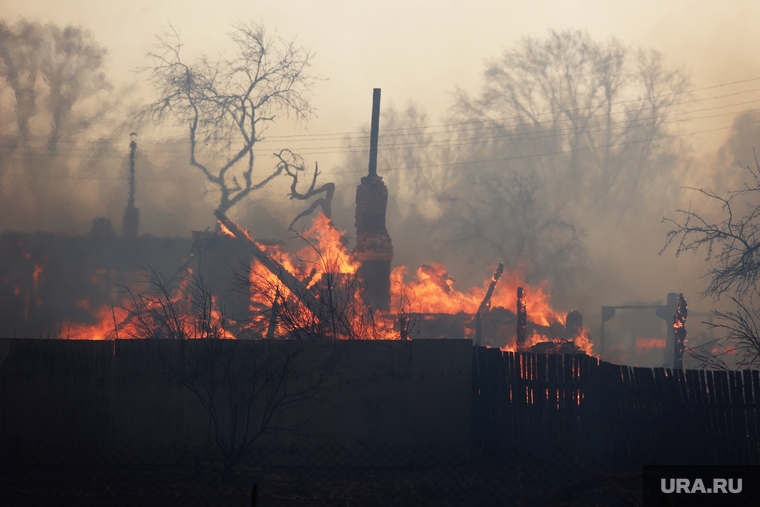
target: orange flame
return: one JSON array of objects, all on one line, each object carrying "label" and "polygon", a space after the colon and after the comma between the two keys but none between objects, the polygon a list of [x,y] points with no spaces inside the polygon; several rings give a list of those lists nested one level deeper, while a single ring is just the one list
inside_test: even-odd
[{"label": "orange flame", "polygon": [[[94,311],[94,316],[96,320],[95,324],[81,323],[74,323],[66,320],[62,326],[61,337],[65,339],[82,340],[104,340],[113,338],[115,329],[114,314],[116,314],[117,322],[123,320],[127,317],[127,312],[120,308],[114,308],[114,313],[113,315],[109,306],[103,306]],[[84,302],[81,307],[78,303],[78,307],[85,309],[89,309],[89,302],[86,300],[81,300]]]},{"label": "orange flame", "polygon": [[[321,213],[313,219],[311,226],[301,235],[309,244],[292,255],[278,245],[255,244],[267,255],[300,281],[318,300],[323,287],[329,283],[344,292],[346,314],[354,336],[367,338],[399,339],[401,333],[397,315],[391,312],[370,312],[363,300],[360,289],[344,285],[353,283],[360,264],[347,249],[346,233],[335,228],[331,220]],[[391,307],[408,315],[414,313],[447,314],[476,313],[487,292],[491,278],[484,279],[483,286],[460,291],[455,288],[455,282],[442,265],[434,263],[417,268],[414,280],[406,281],[408,270],[405,266],[396,267],[391,274]],[[277,308],[287,304],[291,320],[287,325],[305,327],[318,323],[318,319],[278,277],[254,258],[249,274],[252,287],[257,287],[250,294],[252,321],[248,324],[261,335],[273,332],[275,337],[287,337],[289,329],[277,315]],[[496,286],[491,299],[491,307],[503,307],[513,312],[517,302],[517,287],[524,287],[529,321],[538,326],[564,326],[566,317],[552,308],[546,284],[527,285],[520,270],[504,273]],[[64,336],[74,339],[109,339],[141,335],[129,320],[124,309],[104,306],[94,310],[95,324],[64,323]],[[186,336],[192,336],[198,324],[193,318],[188,303],[180,300],[184,291],[178,290],[170,299],[183,313],[182,322]],[[591,354],[593,349],[586,329],[573,338],[575,346]],[[527,347],[552,340],[534,331],[526,340]],[[93,274],[92,283],[101,283],[106,272],[102,270]],[[90,310],[90,302],[84,300],[75,302],[79,309]],[[221,234],[234,236],[230,230],[220,223]],[[213,300],[212,319],[221,320]],[[229,331],[225,331],[224,338],[235,338]],[[515,350],[512,342],[503,350]],[[248,239],[254,241],[248,232],[241,229]],[[42,271],[35,268],[35,281]]]},{"label": "orange flame", "polygon": [[593,352],[593,345],[588,334],[588,329],[583,328],[575,339],[575,345],[582,350],[587,354],[591,356],[600,357]]},{"label": "orange flame", "polygon": [[220,227],[221,232],[226,235],[234,238],[235,236],[222,222],[218,222]]},{"label": "orange flame", "polygon": [[[351,257],[347,249],[344,231],[337,230],[330,219],[320,212],[313,220],[311,225],[301,236],[309,243],[293,256],[277,245],[265,245],[257,244],[268,256],[279,263],[285,270],[306,284],[307,289],[313,289],[330,273],[330,282],[340,285],[343,278],[335,275],[355,275],[360,264]],[[313,315],[292,291],[258,261],[254,259],[251,265],[250,282],[257,290],[251,292],[252,310],[255,306],[270,308],[285,304],[290,305],[289,316],[290,320],[287,325],[281,320],[276,323],[275,337],[285,337],[289,331],[288,326],[298,326],[305,327],[316,322],[317,317]],[[353,300],[344,303],[355,307],[347,313],[353,316],[352,323],[355,329],[361,329],[362,312],[360,294],[353,292]],[[260,329],[268,327],[270,316],[254,311],[253,324]]]},{"label": "orange flame", "polygon": [[[404,280],[408,269],[404,266],[396,267],[391,274],[392,307],[398,307],[404,298],[411,299],[413,311],[421,313],[441,313],[452,314],[463,312],[472,314],[476,313],[485,296],[491,281],[490,277],[485,280],[482,287],[473,287],[464,292],[457,291],[454,287],[455,282],[448,274],[445,268],[439,264],[434,263],[418,268],[415,280],[407,284]],[[518,271],[504,273],[496,286],[491,301],[491,307],[501,307],[512,310],[517,306],[517,287],[526,287],[526,301],[529,321],[542,326],[548,326],[554,323],[565,324],[565,316],[555,311],[549,303],[550,297],[545,291],[545,285],[528,286]]]}]

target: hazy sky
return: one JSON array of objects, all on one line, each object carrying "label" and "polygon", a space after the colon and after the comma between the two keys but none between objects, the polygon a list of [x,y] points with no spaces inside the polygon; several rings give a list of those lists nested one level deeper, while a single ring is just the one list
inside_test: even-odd
[{"label": "hazy sky", "polygon": [[[471,2],[438,0],[330,1],[217,0],[212,2],[186,0],[136,1],[90,0],[2,0],[2,18],[11,23],[23,18],[46,22],[80,25],[92,31],[96,39],[108,48],[110,73],[118,83],[136,79],[133,70],[148,63],[144,55],[156,35],[170,23],[182,33],[188,51],[214,55],[228,47],[227,32],[234,21],[256,21],[275,29],[285,38],[297,37],[300,44],[315,51],[313,73],[324,79],[315,88],[314,105],[319,115],[304,126],[282,125],[286,129],[300,128],[299,133],[326,133],[352,131],[369,120],[372,87],[383,88],[383,103],[402,107],[413,101],[426,109],[432,123],[439,122],[450,103],[450,94],[456,85],[473,92],[479,87],[485,60],[497,56],[525,35],[542,36],[551,28],[587,29],[593,38],[601,40],[614,36],[626,43],[663,51],[669,63],[690,70],[696,89],[760,76],[760,32],[756,28],[760,3],[752,0],[669,0],[665,2],[653,0],[551,0],[521,1],[475,0]],[[760,87],[760,81],[696,93],[697,98]],[[693,130],[730,125],[733,118],[729,115],[696,124]],[[725,130],[695,143],[716,145],[726,134]]]}]

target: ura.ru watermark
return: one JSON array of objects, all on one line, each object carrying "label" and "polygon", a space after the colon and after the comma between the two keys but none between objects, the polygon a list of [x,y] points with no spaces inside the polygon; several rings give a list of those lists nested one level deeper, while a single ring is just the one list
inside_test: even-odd
[{"label": "ura.ru watermark", "polygon": [[714,478],[711,480],[704,481],[700,478],[696,478],[693,482],[686,478],[662,478],[660,488],[662,492],[667,494],[676,493],[731,493],[736,494],[742,492],[742,478]]}]

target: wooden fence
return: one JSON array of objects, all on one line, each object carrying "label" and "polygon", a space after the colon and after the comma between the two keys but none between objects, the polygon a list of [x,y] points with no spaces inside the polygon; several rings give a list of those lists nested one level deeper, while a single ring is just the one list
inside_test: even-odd
[{"label": "wooden fence", "polygon": [[760,398],[760,377],[758,371],[720,371],[653,369],[610,364],[585,355],[551,355],[502,352],[497,349],[475,348],[473,367],[473,439],[475,446],[500,452],[513,451],[554,458],[615,460],[619,462],[662,464],[760,464],[760,428],[758,424],[758,402]]}]

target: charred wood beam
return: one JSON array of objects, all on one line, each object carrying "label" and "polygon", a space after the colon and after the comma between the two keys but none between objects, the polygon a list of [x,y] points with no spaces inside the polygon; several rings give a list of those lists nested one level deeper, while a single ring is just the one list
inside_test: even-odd
[{"label": "charred wood beam", "polygon": [[303,282],[287,271],[283,266],[273,259],[272,259],[262,250],[258,246],[249,235],[230,220],[221,212],[217,210],[214,213],[215,217],[234,235],[236,239],[246,243],[251,250],[252,254],[263,266],[273,274],[316,316],[325,315],[328,309]]},{"label": "charred wood beam", "polygon": [[271,313],[266,336],[266,339],[274,339],[278,317],[279,309],[279,299],[280,297],[279,286],[276,290],[271,309]]},{"label": "charred wood beam", "polygon": [[482,338],[482,314],[490,309],[490,302],[496,285],[498,281],[503,273],[504,267],[503,263],[499,263],[499,265],[493,276],[487,292],[476,313],[476,320],[475,343],[476,346],[480,346]]}]

